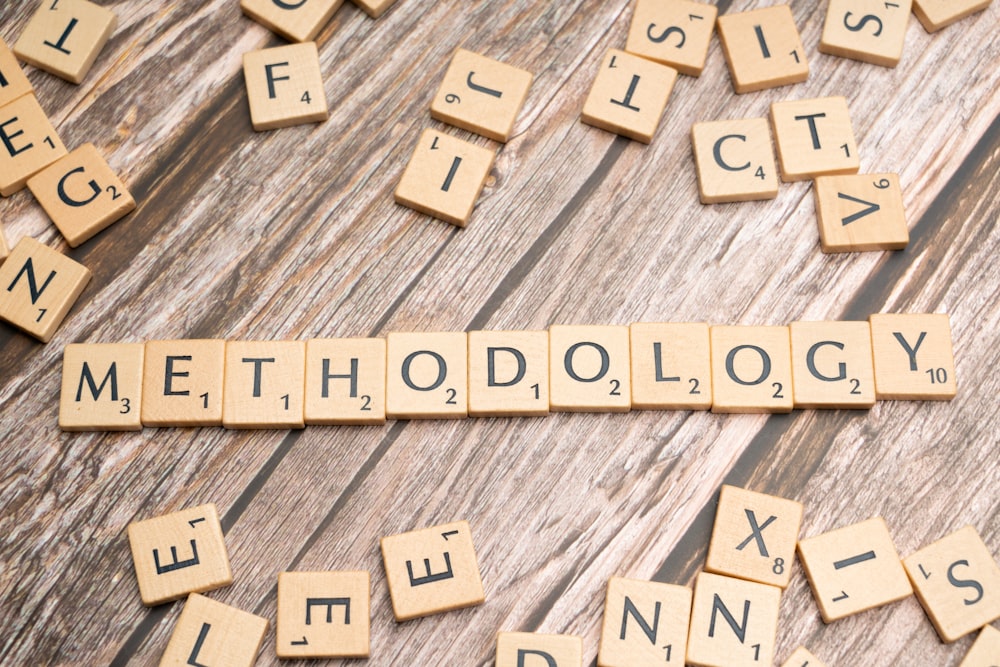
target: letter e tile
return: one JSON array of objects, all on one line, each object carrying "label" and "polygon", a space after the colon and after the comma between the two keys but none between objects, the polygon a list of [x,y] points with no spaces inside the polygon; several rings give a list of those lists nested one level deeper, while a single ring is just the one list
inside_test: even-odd
[{"label": "letter e tile", "polygon": [[23,189],[30,177],[67,154],[66,149],[34,95],[24,95],[0,109],[0,195],[7,197]]},{"label": "letter e tile", "polygon": [[231,585],[232,577],[228,556],[216,507],[212,503],[129,524],[128,536],[143,605],[152,606],[180,598],[190,593],[203,592]]},{"label": "letter e tile", "polygon": [[470,527],[465,520],[382,538],[381,549],[395,618],[398,622],[481,604],[485,598]]},{"label": "letter e tile", "polygon": [[276,645],[278,658],[363,658],[369,656],[370,612],[370,579],[368,571],[327,571],[323,572],[281,572],[278,577],[277,630]]},{"label": "letter e tile", "polygon": [[252,667],[256,662],[260,648],[269,625],[268,620],[198,594],[193,594],[188,597],[160,662],[160,667],[188,667],[192,665],[220,667]]}]

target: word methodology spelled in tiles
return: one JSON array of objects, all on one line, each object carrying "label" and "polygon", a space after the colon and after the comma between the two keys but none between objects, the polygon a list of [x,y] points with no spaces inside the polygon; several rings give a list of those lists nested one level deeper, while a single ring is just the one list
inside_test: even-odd
[{"label": "word methodology spelled in tiles", "polygon": [[229,667],[250,667],[254,665],[269,624],[265,619],[198,594],[192,594],[187,599],[159,664],[163,667],[180,667],[218,665]]},{"label": "word methodology spelled in tiles", "polygon": [[884,520],[879,517],[799,541],[799,555],[823,619],[827,623],[908,597],[913,592]]},{"label": "word methodology spelled in tiles", "polygon": [[943,641],[952,642],[1000,618],[1000,567],[974,526],[967,526],[908,556],[903,562],[918,598]]},{"label": "word methodology spelled in tiles", "polygon": [[481,604],[485,598],[470,527],[465,520],[382,538],[381,549],[394,614],[397,622]]},{"label": "word methodology spelled in tiles", "polygon": [[278,575],[276,651],[279,658],[361,658],[369,656],[370,614],[370,577],[367,571],[283,572]]},{"label": "word methodology spelled in tiles", "polygon": [[626,44],[626,51],[669,66],[686,75],[699,77],[704,67],[718,12],[714,5],[686,0],[637,0]]},{"label": "word methodology spelled in tiles", "polygon": [[645,143],[650,143],[659,124],[677,76],[675,69],[620,50],[611,49],[604,58],[584,105],[581,117],[582,122]]},{"label": "word methodology spelled in tiles", "polygon": [[719,36],[730,72],[735,92],[739,94],[802,82],[808,78],[809,69],[804,50],[790,7],[786,5],[776,5],[746,12],[721,15],[717,21]]},{"label": "word methodology spelled in tiles", "polygon": [[576,636],[517,632],[501,632],[497,634],[495,667],[529,667],[536,664],[560,667],[582,667],[583,645],[582,638]]},{"label": "word methodology spelled in tiles", "polygon": [[533,78],[530,72],[463,49],[457,49],[430,108],[432,118],[501,142],[506,142],[510,137],[515,120],[527,97]]},{"label": "word methodology spelled in tiles", "polygon": [[901,58],[906,30],[911,12],[911,0],[896,0],[892,2],[881,0],[830,0],[819,47],[820,52],[867,62],[887,67],[895,67]]},{"label": "word methodology spelled in tiles", "polygon": [[313,41],[266,49],[246,53],[243,57],[244,73],[253,128],[258,131],[268,130],[302,124],[325,121],[329,117],[327,101],[322,78],[317,47]]},{"label": "word methodology spelled in tiles", "polygon": [[771,199],[778,195],[778,176],[775,163],[769,124],[765,118],[753,118],[695,123],[692,127],[691,135],[701,202],[706,204]]},{"label": "word methodology spelled in tiles", "polygon": [[25,27],[14,47],[15,54],[23,61],[78,85],[84,78],[114,30],[117,20],[116,15],[110,10],[86,0],[59,0],[52,2],[46,0],[40,3],[39,8]]},{"label": "word methodology spelled in tiles", "polygon": [[608,583],[597,664],[601,667],[680,667],[685,663],[692,598],[692,590],[687,587],[655,582],[613,577]]},{"label": "word methodology spelled in tiles", "polygon": [[147,607],[178,599],[192,593],[204,592],[230,585],[233,579],[216,506],[208,504],[129,524],[128,537],[142,601]]}]

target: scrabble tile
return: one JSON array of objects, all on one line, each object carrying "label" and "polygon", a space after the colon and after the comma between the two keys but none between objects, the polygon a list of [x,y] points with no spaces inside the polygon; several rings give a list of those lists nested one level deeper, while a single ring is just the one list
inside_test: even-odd
[{"label": "scrabble tile", "polygon": [[152,606],[180,598],[191,593],[203,592],[227,586],[232,583],[232,575],[221,526],[215,505],[207,504],[129,524],[127,532],[142,601],[145,606]]},{"label": "scrabble tile", "polygon": [[21,60],[75,84],[81,83],[113,32],[117,21],[115,12],[85,0],[59,0],[55,3],[44,0],[26,26],[14,46],[14,52]]},{"label": "scrabble tile", "polygon": [[262,342],[228,341],[226,345],[223,399],[223,425],[227,428],[302,428],[304,424],[304,389],[305,343],[296,341],[266,341]]},{"label": "scrabble tile", "polygon": [[826,667],[823,663],[804,647],[798,647],[792,654],[782,665],[782,667]]},{"label": "scrabble tile", "polygon": [[118,344],[71,344],[64,347],[59,419],[59,426],[64,431],[141,431],[140,413],[142,402],[142,382],[144,345],[140,343],[122,343]]},{"label": "scrabble tile", "polygon": [[305,424],[380,424],[386,422],[386,343],[384,339],[372,338],[343,338],[339,339],[313,339],[306,342],[305,397]]},{"label": "scrabble tile", "polygon": [[799,555],[824,621],[828,623],[867,610],[900,600],[913,593],[884,520],[880,516],[869,520],[802,540],[798,544]]},{"label": "scrabble tile", "polygon": [[34,95],[24,95],[0,109],[0,153],[0,195],[7,197],[23,189],[30,177],[67,153],[65,148],[39,104]]},{"label": "scrabble tile", "polygon": [[427,128],[422,134],[401,178],[394,195],[397,203],[463,228],[468,222],[476,202],[490,172],[495,156],[493,151]]},{"label": "scrabble tile", "polygon": [[628,412],[631,405],[631,388],[629,328],[625,326],[589,326],[555,325],[549,328],[550,370],[550,410],[555,411],[586,412]]},{"label": "scrabble tile", "polygon": [[786,588],[790,580],[803,510],[802,503],[727,485],[722,485],[713,531],[705,567],[706,571]]},{"label": "scrabble tile", "polygon": [[633,323],[630,328],[631,392],[631,409],[685,410],[708,410],[712,404],[712,394],[709,331],[708,325],[703,323]]},{"label": "scrabble tile", "polygon": [[243,58],[244,71],[253,129],[261,131],[327,120],[329,116],[326,96],[321,73],[317,47],[313,41],[265,49],[246,53]]},{"label": "scrabble tile", "polygon": [[714,5],[686,0],[637,0],[626,44],[626,51],[669,66],[683,74],[698,77],[703,70],[718,11]]},{"label": "scrabble tile", "polygon": [[397,0],[353,0],[354,3],[364,11],[372,18],[378,18],[394,4]]},{"label": "scrabble tile", "polygon": [[10,250],[5,237],[2,227],[0,227],[0,265],[9,256]]},{"label": "scrabble tile", "polygon": [[13,53],[0,38],[0,108],[21,97],[33,92],[33,87],[18,63]]},{"label": "scrabble tile", "polygon": [[822,98],[776,102],[771,105],[771,116],[783,181],[789,182],[807,179],[826,174],[852,174],[858,172],[860,163],[846,100],[842,97]]},{"label": "scrabble tile", "polygon": [[909,235],[898,174],[852,174],[836,176],[819,176],[813,181],[822,251],[827,253],[903,249],[908,243]]},{"label": "scrabble tile", "polygon": [[91,278],[91,273],[87,268],[64,255],[28,237],[22,237],[0,268],[0,318],[41,341],[48,343]]},{"label": "scrabble tile", "polygon": [[997,656],[1000,656],[1000,631],[991,626],[987,626],[982,629],[978,637],[958,667],[996,667],[999,662]]},{"label": "scrabble tile", "polygon": [[677,76],[677,70],[629,53],[611,48],[604,58],[584,105],[581,117],[582,122],[647,144],[651,142],[659,124]]},{"label": "scrabble tile", "polygon": [[397,622],[481,604],[485,598],[470,527],[466,520],[381,538],[380,544],[394,615]]},{"label": "scrabble tile", "polygon": [[582,638],[576,636],[517,632],[498,632],[495,667],[582,667],[583,644]]},{"label": "scrabble tile", "polygon": [[682,667],[685,659],[692,598],[692,589],[683,586],[613,577],[608,584],[597,665],[603,667]]},{"label": "scrabble tile", "polygon": [[143,397],[141,415],[143,425],[158,427],[219,426],[223,424],[223,389],[226,341],[222,340],[166,340],[146,342],[143,378]]},{"label": "scrabble tile", "polygon": [[778,176],[772,147],[770,130],[767,120],[762,118],[694,123],[692,127],[691,138],[698,178],[700,201],[705,204],[771,199],[778,195]]},{"label": "scrabble tile", "polygon": [[989,549],[973,526],[967,526],[906,557],[903,562],[916,594],[942,640],[950,643],[1000,618],[1000,568]]},{"label": "scrabble tile", "polygon": [[549,336],[547,331],[473,331],[468,333],[469,349],[469,415],[478,417],[499,416],[543,416],[549,414]]},{"label": "scrabble tile", "polygon": [[992,0],[913,0],[913,9],[914,13],[927,32],[934,32],[966,17],[983,10],[991,4]]},{"label": "scrabble tile", "polygon": [[710,328],[713,400],[712,411],[717,413],[790,412],[793,407],[793,390],[789,328],[770,326],[714,326]]},{"label": "scrabble tile", "polygon": [[882,0],[830,0],[819,47],[820,52],[866,62],[887,67],[895,67],[901,58],[906,30],[911,11],[911,0],[896,0],[889,2]]},{"label": "scrabble tile", "polygon": [[259,650],[268,628],[268,620],[198,594],[193,594],[188,597],[159,664],[163,667],[187,667],[191,665],[219,667],[252,667],[256,662]]},{"label": "scrabble tile", "polygon": [[462,332],[420,333],[394,332],[387,336],[386,416],[393,419],[448,418],[465,418],[468,414],[468,353],[467,334]]},{"label": "scrabble tile", "polygon": [[283,572],[278,575],[276,645],[278,658],[356,658],[369,656],[370,596],[370,580],[368,571],[329,571],[325,572]]},{"label": "scrabble tile", "polygon": [[342,5],[342,0],[283,1],[279,0],[241,0],[240,5],[244,14],[269,29],[292,42],[305,42],[312,41],[330,20],[335,12]]},{"label": "scrabble tile", "polygon": [[687,663],[703,667],[747,667],[773,664],[781,589],[773,586],[702,572],[696,578],[688,644]]},{"label": "scrabble tile", "polygon": [[464,49],[459,48],[453,58],[442,83],[431,105],[431,116],[438,120],[504,143],[509,139],[515,120],[527,97],[533,78],[530,72]]},{"label": "scrabble tile", "polygon": [[718,16],[717,25],[720,39],[731,76],[734,91],[739,94],[807,81],[809,69],[805,53],[790,7],[786,5],[777,5],[740,13]]},{"label": "scrabble tile", "polygon": [[796,408],[867,409],[875,404],[875,388],[870,328],[867,322],[838,321],[819,322],[795,322],[790,325],[791,339],[794,403]]},{"label": "scrabble tile", "polygon": [[876,396],[878,400],[950,400],[956,395],[957,389],[949,317],[943,314],[871,314],[870,319],[875,374]]},{"label": "scrabble tile", "polygon": [[134,199],[94,146],[88,143],[81,146],[28,179],[26,184],[72,248],[76,247],[92,237],[136,208]]}]

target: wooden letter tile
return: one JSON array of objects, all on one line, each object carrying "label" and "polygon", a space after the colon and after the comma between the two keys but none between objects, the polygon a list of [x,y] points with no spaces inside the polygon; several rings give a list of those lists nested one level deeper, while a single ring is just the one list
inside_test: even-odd
[{"label": "wooden letter tile", "polygon": [[884,520],[880,516],[872,519],[799,541],[799,555],[824,621],[829,622],[905,598],[913,592]]},{"label": "wooden letter tile", "polygon": [[631,407],[631,386],[629,328],[625,326],[577,326],[555,325],[549,328],[550,370],[550,410],[555,411],[586,412],[628,412]]},{"label": "wooden letter tile", "polygon": [[735,14],[721,15],[717,21],[720,39],[732,79],[734,90],[738,94],[802,82],[808,78],[809,69],[805,53],[790,7],[786,5],[777,5]]},{"label": "wooden letter tile", "polygon": [[369,656],[370,597],[370,579],[368,571],[329,571],[325,572],[283,572],[278,575],[278,590],[276,640],[278,658],[361,658]]},{"label": "wooden letter tile", "polygon": [[793,370],[794,402],[796,408],[871,408],[875,402],[875,388],[870,328],[867,322],[827,321],[823,322],[795,322],[790,325]]},{"label": "wooden letter tile", "polygon": [[983,10],[991,4],[992,0],[913,0],[913,9],[914,13],[927,32],[934,32],[966,17]]},{"label": "wooden letter tile", "polygon": [[270,48],[244,54],[244,73],[253,128],[260,131],[328,120],[329,114],[316,44],[312,41],[299,44]]},{"label": "wooden letter tile", "polygon": [[462,332],[418,333],[402,333],[394,332],[387,335],[386,412],[388,418],[397,419],[442,418],[465,418],[468,414],[468,351],[467,334]]},{"label": "wooden letter tile", "polygon": [[714,5],[686,0],[637,0],[626,44],[626,51],[672,67],[681,73],[696,77],[700,75],[704,67],[718,11]]},{"label": "wooden letter tile", "polygon": [[264,26],[292,42],[305,42],[312,41],[329,21],[343,0],[310,0],[306,2],[276,2],[272,0],[241,0],[240,5],[244,14]]},{"label": "wooden letter tile", "polygon": [[547,331],[471,331],[469,335],[469,415],[478,417],[493,416],[543,416],[549,414],[549,337]]},{"label": "wooden letter tile", "polygon": [[712,369],[713,413],[790,412],[793,407],[793,390],[789,328],[769,326],[714,326],[710,328]]},{"label": "wooden letter tile", "polygon": [[504,143],[509,139],[515,120],[527,97],[533,78],[530,72],[460,48],[456,52],[436,96],[431,104],[431,116],[435,119]]},{"label": "wooden letter tile", "polygon": [[0,267],[0,318],[43,342],[50,340],[91,278],[89,270],[68,257],[28,237],[23,237]]},{"label": "wooden letter tile", "polygon": [[146,343],[143,383],[142,422],[144,426],[166,427],[203,426],[221,426],[223,411],[223,387],[226,344],[224,340],[173,340],[169,341],[150,341]]},{"label": "wooden letter tile", "polygon": [[268,628],[268,620],[198,594],[193,594],[188,597],[160,662],[160,667],[188,667],[192,665],[218,667],[251,667],[256,663],[260,647]]},{"label": "wooden letter tile", "polygon": [[71,344],[64,347],[59,419],[59,426],[64,431],[141,431],[140,413],[142,402],[142,381],[144,345],[140,343],[122,344]]},{"label": "wooden letter tile", "polygon": [[815,179],[814,189],[822,249],[825,253],[877,250],[892,250],[905,248],[908,243],[909,236],[898,175],[893,174],[820,176]]},{"label": "wooden letter tile", "polygon": [[401,621],[481,604],[485,598],[470,527],[465,520],[382,538],[380,543],[395,619]]},{"label": "wooden letter tile", "polygon": [[0,227],[0,265],[8,257],[10,252],[2,227]]},{"label": "wooden letter tile", "polygon": [[208,504],[129,524],[128,536],[142,601],[146,606],[152,606],[180,598],[190,593],[207,591],[230,585],[233,581],[221,526],[215,505]]},{"label": "wooden letter tile", "polygon": [[997,656],[1000,656],[1000,631],[991,626],[985,626],[959,666],[960,667],[997,667],[998,661]]},{"label": "wooden letter tile", "polygon": [[773,586],[702,572],[696,578],[687,656],[687,662],[701,667],[753,667],[772,664],[779,613],[781,589]]},{"label": "wooden letter tile", "polygon": [[397,203],[463,228],[467,223],[492,167],[495,155],[493,151],[428,128],[423,132],[395,191],[395,199]]},{"label": "wooden letter tile", "polygon": [[872,314],[870,318],[875,374],[876,394],[877,400],[951,400],[957,392],[949,317],[944,314]]},{"label": "wooden letter tile", "polygon": [[302,428],[304,424],[304,389],[305,343],[294,341],[273,341],[259,342],[227,341],[226,348],[223,400],[223,425],[227,428],[267,429]]},{"label": "wooden letter tile", "polygon": [[682,667],[685,660],[693,591],[687,587],[661,583],[620,578],[609,579],[597,663],[598,667]]},{"label": "wooden letter tile", "polygon": [[67,153],[65,148],[35,97],[29,94],[20,97],[0,109],[0,176],[0,196],[9,196],[23,189],[30,177]]},{"label": "wooden letter tile", "polygon": [[33,92],[33,87],[16,60],[14,55],[4,41],[0,38],[0,107],[5,106],[20,97]]},{"label": "wooden letter tile", "polygon": [[708,410],[712,404],[712,396],[709,327],[703,323],[635,323],[630,326],[631,400],[632,409],[683,410]]},{"label": "wooden letter tile", "polygon": [[39,172],[27,181],[28,187],[65,238],[71,247],[77,247],[136,208],[134,199],[94,146],[88,142]]},{"label": "wooden letter tile", "polygon": [[372,338],[344,338],[340,339],[313,339],[306,342],[305,399],[305,424],[380,424],[386,422],[386,343],[384,339]]},{"label": "wooden letter tile", "polygon": [[942,640],[950,643],[1000,618],[1000,568],[974,526],[967,526],[905,558],[904,564],[917,596]]},{"label": "wooden letter tile", "polygon": [[583,645],[582,638],[577,636],[514,632],[498,632],[495,667],[582,667]]},{"label": "wooden letter tile", "polygon": [[783,180],[787,182],[802,180],[825,174],[853,174],[858,172],[860,163],[846,99],[842,97],[823,98],[777,102],[771,104],[771,115]]},{"label": "wooden letter tile", "polygon": [[819,48],[820,52],[853,59],[887,67],[895,67],[901,58],[906,30],[911,11],[911,0],[896,0],[890,3],[883,0],[830,0]]},{"label": "wooden letter tile", "polygon": [[700,199],[704,204],[769,199],[775,198],[778,193],[778,179],[768,122],[763,118],[694,123],[692,127],[691,138],[698,178]]},{"label": "wooden letter tile", "polygon": [[358,6],[372,18],[378,18],[394,4],[397,0],[352,0]]},{"label": "wooden letter tile", "polygon": [[677,77],[676,69],[612,48],[606,55],[584,105],[581,117],[582,122],[645,143],[650,143],[655,133]]},{"label": "wooden letter tile", "polygon": [[803,647],[798,647],[792,654],[782,665],[782,667],[825,667],[824,663],[817,658],[809,651]]},{"label": "wooden letter tile", "polygon": [[707,571],[786,588],[790,580],[796,545],[803,512],[802,503],[727,485],[722,485],[715,522],[705,568]]},{"label": "wooden letter tile", "polygon": [[43,1],[14,46],[14,52],[21,60],[78,85],[84,78],[113,32],[117,21],[116,15],[110,10],[86,0],[60,0],[56,2]]}]

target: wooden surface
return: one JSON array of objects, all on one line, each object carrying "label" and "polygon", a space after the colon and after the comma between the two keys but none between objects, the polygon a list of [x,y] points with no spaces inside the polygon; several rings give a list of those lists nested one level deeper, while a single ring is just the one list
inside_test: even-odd
[{"label": "wooden surface", "polygon": [[[606,49],[624,46],[633,4],[625,0],[495,1],[401,0],[376,22],[347,2],[317,38],[332,117],[325,123],[256,134],[251,128],[241,67],[242,53],[284,42],[241,15],[236,0],[104,3],[119,15],[118,28],[81,86],[35,71],[28,73],[43,106],[69,148],[92,141],[133,192],[139,209],[72,252],[27,192],[0,202],[3,231],[11,245],[26,234],[71,254],[95,275],[53,342],[45,346],[5,326],[0,330],[0,661],[6,664],[156,664],[183,605],[141,606],[126,537],[129,522],[212,501],[220,510],[236,581],[209,597],[274,620],[279,571],[359,568],[372,572],[372,665],[490,665],[499,629],[582,635],[585,664],[594,665],[607,580],[616,575],[689,585],[704,564],[719,487],[724,481],[804,503],[803,537],[881,514],[903,557],[968,523],[975,525],[994,554],[1000,554],[1000,466],[997,462],[1000,304],[1000,42],[995,36],[1000,4],[930,36],[911,18],[902,63],[892,70],[817,53],[826,2],[793,3],[812,71],[807,83],[736,97],[716,38],[701,79],[679,78],[654,141],[648,147],[579,123],[580,108]],[[301,431],[147,430],[131,434],[69,434],[57,430],[57,402],[63,345],[74,342],[133,342],[170,338],[305,339],[317,336],[383,336],[390,331],[450,331],[686,320],[725,324],[784,325],[799,319],[865,319],[871,312],[946,312],[951,315],[959,389],[952,402],[882,402],[870,411],[796,411],[789,415],[722,415],[686,411],[388,423],[378,427],[309,427]],[[694,121],[765,116],[772,100],[846,95],[865,173],[899,172],[912,234],[907,251],[835,255],[821,254],[810,183],[783,184],[776,200],[705,207],[699,203],[689,133]],[[436,126],[427,109],[453,52],[460,45],[533,72],[536,78],[511,140],[503,147],[468,229],[455,228],[393,204],[392,192],[422,129]],[[776,661],[802,643],[829,665],[956,665],[975,637],[941,645],[915,598],[824,626],[799,565],[781,604]],[[379,537],[457,519],[471,522],[487,596],[483,606],[399,624],[393,618],[378,550]],[[11,45],[36,3],[4,2],[0,8],[0,35]],[[258,664],[275,665],[272,624]],[[499,147],[486,139],[447,129],[482,146]],[[722,1],[722,13],[757,5]]]}]

